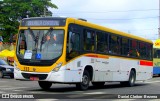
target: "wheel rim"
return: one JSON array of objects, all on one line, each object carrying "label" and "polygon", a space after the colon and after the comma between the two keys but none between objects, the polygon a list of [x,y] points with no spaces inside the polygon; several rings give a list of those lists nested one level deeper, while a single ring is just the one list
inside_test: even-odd
[{"label": "wheel rim", "polygon": [[89,80],[88,76],[84,75],[82,79],[82,83],[83,85],[87,85],[88,83],[88,78]]},{"label": "wheel rim", "polygon": [[132,75],[131,78],[130,82],[131,80],[131,84],[134,84],[135,80],[134,75]]}]

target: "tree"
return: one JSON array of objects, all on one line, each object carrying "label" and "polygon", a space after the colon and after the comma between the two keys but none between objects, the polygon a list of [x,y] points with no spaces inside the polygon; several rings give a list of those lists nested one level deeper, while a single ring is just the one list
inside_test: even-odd
[{"label": "tree", "polygon": [[0,29],[3,37],[5,37],[4,41],[8,41],[9,37],[11,33],[14,34],[16,34],[18,29],[19,23],[19,21],[23,18],[25,18],[29,16],[30,17],[39,17],[44,15],[45,14],[43,13],[47,11],[47,13],[44,13],[49,15],[51,16],[52,14],[52,12],[48,9],[49,7],[57,9],[58,8],[55,4],[51,3],[51,0],[2,0],[4,1],[0,1],[0,27],[1,27]]}]

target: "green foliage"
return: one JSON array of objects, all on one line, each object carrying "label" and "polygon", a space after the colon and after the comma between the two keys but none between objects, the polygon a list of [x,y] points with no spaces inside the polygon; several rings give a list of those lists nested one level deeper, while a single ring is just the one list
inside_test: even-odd
[{"label": "green foliage", "polygon": [[26,18],[27,16],[32,17],[39,17],[43,15],[44,15],[44,11],[46,11],[46,16],[51,16],[52,14],[52,12],[48,10],[49,7],[57,9],[58,7],[54,4],[51,3],[51,0],[2,0],[4,1],[0,1],[0,34],[5,38],[4,41],[8,41],[9,37],[11,33],[14,34],[16,34],[18,30],[19,22],[22,18]]}]

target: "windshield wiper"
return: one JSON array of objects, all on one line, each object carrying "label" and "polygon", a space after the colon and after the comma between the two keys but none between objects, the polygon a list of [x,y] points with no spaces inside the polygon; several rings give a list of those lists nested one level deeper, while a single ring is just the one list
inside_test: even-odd
[{"label": "windshield wiper", "polygon": [[43,33],[43,36],[41,40],[40,51],[42,51],[42,46],[46,41],[47,34],[48,36],[53,30],[53,28],[49,28],[51,29],[49,30],[48,31],[45,35]]},{"label": "windshield wiper", "polygon": [[29,26],[28,29],[30,33],[29,33],[33,39],[35,43],[35,49],[32,50],[37,51],[38,42],[39,36],[39,35],[38,33],[36,37],[33,32],[30,28]]},{"label": "windshield wiper", "polygon": [[28,29],[30,33],[29,33],[32,37],[34,40],[35,42],[36,40],[36,38],[33,32],[30,28],[29,26]]}]

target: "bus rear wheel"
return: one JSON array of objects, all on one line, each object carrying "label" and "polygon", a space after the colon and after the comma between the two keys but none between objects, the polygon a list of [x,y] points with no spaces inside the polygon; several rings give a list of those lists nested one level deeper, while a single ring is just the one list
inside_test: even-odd
[{"label": "bus rear wheel", "polygon": [[83,74],[82,81],[82,82],[76,84],[76,87],[81,90],[87,90],[89,88],[90,78],[88,71],[85,70]]},{"label": "bus rear wheel", "polygon": [[47,81],[38,81],[39,85],[42,89],[46,90],[50,89],[50,88],[52,85],[52,83]]},{"label": "bus rear wheel", "polygon": [[131,70],[129,78],[129,80],[125,82],[120,82],[122,86],[123,85],[126,86],[131,87],[135,85],[136,75],[135,71]]}]

